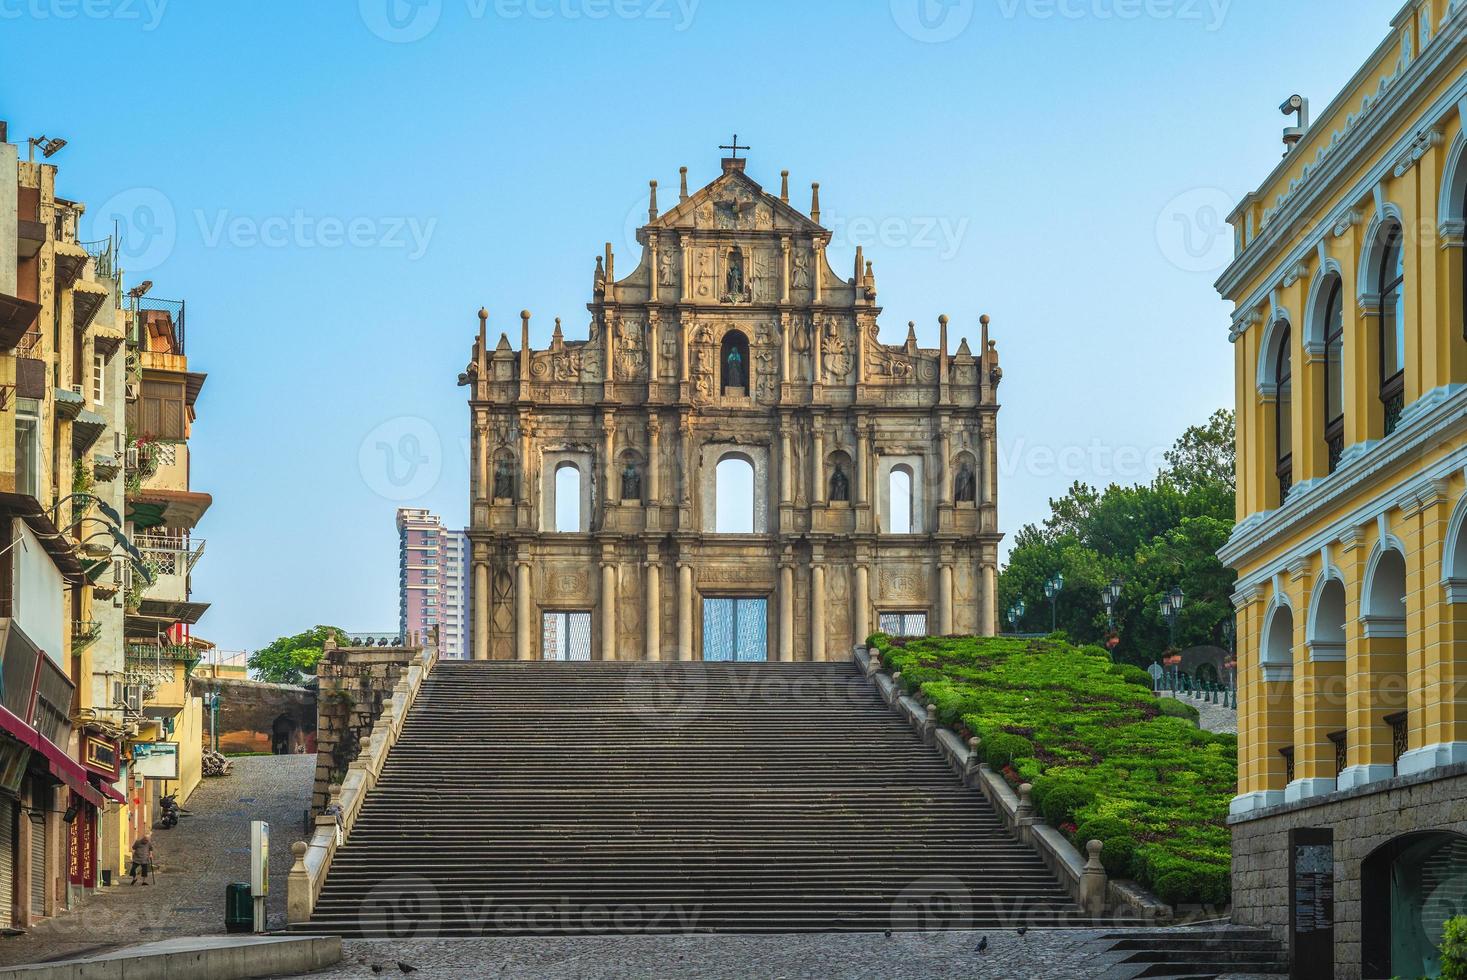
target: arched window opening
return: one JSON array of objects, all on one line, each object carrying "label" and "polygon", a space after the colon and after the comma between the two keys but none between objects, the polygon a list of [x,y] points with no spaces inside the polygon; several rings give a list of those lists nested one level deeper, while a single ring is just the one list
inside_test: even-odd
[{"label": "arched window opening", "polygon": [[888,532],[894,534],[911,534],[913,530],[913,474],[907,466],[897,466],[890,471],[888,487],[889,505],[889,525]]},{"label": "arched window opening", "polygon": [[583,530],[581,502],[581,472],[574,463],[565,462],[560,464],[555,471],[555,519],[553,531],[575,533]]},{"label": "arched window opening", "polygon": [[1280,507],[1286,502],[1293,484],[1292,451],[1292,369],[1291,330],[1286,327],[1279,338],[1275,366],[1275,375],[1277,382],[1276,409],[1276,445],[1277,449],[1276,472],[1279,484],[1279,501]]},{"label": "arched window opening", "polygon": [[752,462],[742,455],[727,455],[719,461],[715,470],[714,502],[715,508],[715,532],[721,534],[753,534],[755,529],[754,470]]},{"label": "arched window opening", "polygon": [[1277,607],[1268,623],[1261,660],[1265,681],[1286,681],[1292,679],[1294,636],[1293,612],[1289,607],[1281,604]]},{"label": "arched window opening", "polygon": [[721,346],[720,364],[721,380],[721,394],[739,396],[746,395],[749,389],[749,355],[748,340],[742,332],[732,329],[724,336]]},{"label": "arched window opening", "polygon": [[1366,600],[1366,615],[1373,625],[1379,628],[1399,624],[1403,629],[1406,617],[1406,567],[1404,558],[1400,552],[1392,548],[1382,553],[1370,578]]},{"label": "arched window opening", "polygon": [[1310,660],[1319,661],[1343,661],[1345,656],[1345,631],[1346,597],[1343,584],[1337,579],[1332,578],[1323,583],[1317,598],[1309,639]]},{"label": "arched window opening", "polygon": [[1404,407],[1405,336],[1404,255],[1402,228],[1397,224],[1391,224],[1383,233],[1383,252],[1379,272],[1380,319],[1379,347],[1380,361],[1380,398],[1384,407],[1384,431],[1387,436],[1396,430]]},{"label": "arched window opening", "polygon": [[1324,361],[1325,387],[1324,420],[1329,472],[1333,473],[1338,466],[1344,449],[1344,392],[1343,369],[1344,295],[1342,281],[1335,276],[1327,302],[1324,327],[1325,357]]}]

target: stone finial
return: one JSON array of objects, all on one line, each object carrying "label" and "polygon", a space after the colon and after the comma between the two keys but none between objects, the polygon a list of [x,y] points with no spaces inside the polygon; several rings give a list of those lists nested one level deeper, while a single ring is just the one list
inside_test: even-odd
[{"label": "stone finial", "polygon": [[1102,915],[1105,911],[1108,886],[1108,877],[1100,858],[1103,845],[1101,841],[1091,839],[1085,846],[1088,855],[1081,875],[1080,886],[1080,903],[1087,913],[1094,915]]},{"label": "stone finial", "polygon": [[781,170],[781,189],[780,198],[783,202],[788,203],[789,197],[789,170]]},{"label": "stone finial", "polygon": [[489,317],[489,312],[482,306],[478,312],[478,317],[481,323],[486,323]]},{"label": "stone finial", "polygon": [[553,333],[553,340],[558,341],[563,341],[563,336],[561,322],[561,318],[557,317],[554,320],[555,325]]},{"label": "stone finial", "polygon": [[909,321],[908,325],[909,331],[908,329],[907,341],[909,345],[915,345],[916,341],[915,325],[915,321]]},{"label": "stone finial", "polygon": [[811,186],[812,188],[812,201],[810,213],[811,220],[818,224],[820,221],[820,216],[821,212],[819,190],[820,192],[820,184],[814,181]]},{"label": "stone finial", "polygon": [[925,742],[930,745],[935,743],[937,724],[937,708],[935,704],[929,702],[925,707],[926,714],[922,724],[922,735]]},{"label": "stone finial", "polygon": [[688,169],[685,165],[679,168],[680,176],[680,203],[686,201],[689,195],[688,190],[687,177]]},{"label": "stone finial", "polygon": [[855,258],[855,270],[853,282],[859,287],[862,283],[865,263],[863,246],[858,243]]},{"label": "stone finial", "polygon": [[978,737],[970,737],[967,741],[969,754],[964,767],[963,778],[964,784],[970,787],[976,785],[981,762],[981,758],[979,752],[981,741]]},{"label": "stone finial", "polygon": [[595,259],[594,283],[597,288],[604,288],[605,278],[605,273],[602,256],[598,255]]},{"label": "stone finial", "polygon": [[1032,784],[1025,782],[1018,787],[1019,801],[1015,813],[1016,821],[1022,823],[1032,823],[1035,819],[1033,803],[1031,798]]},{"label": "stone finial", "polygon": [[649,210],[649,222],[656,222],[658,215],[657,190],[658,182],[655,180],[649,180],[650,191]]}]

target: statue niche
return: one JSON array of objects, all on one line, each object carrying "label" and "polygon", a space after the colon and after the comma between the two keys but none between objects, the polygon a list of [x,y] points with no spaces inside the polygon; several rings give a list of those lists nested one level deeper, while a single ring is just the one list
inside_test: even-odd
[{"label": "statue niche", "polygon": [[829,500],[835,502],[850,502],[850,481],[841,462],[837,462],[829,480]]},{"label": "statue niche", "polygon": [[720,351],[721,393],[727,395],[746,395],[749,387],[749,345],[746,337],[740,330],[730,330],[723,338]]},{"label": "statue niche", "polygon": [[514,480],[513,463],[508,456],[501,455],[496,461],[493,482],[493,500],[512,500],[514,495]]},{"label": "statue niche", "polygon": [[745,270],[744,257],[741,249],[737,245],[728,252],[727,261],[725,291],[730,297],[740,297],[744,294],[745,282]]},{"label": "statue niche", "polygon": [[965,459],[960,465],[954,480],[954,498],[957,503],[972,503],[976,501],[976,478],[973,467],[969,461]]},{"label": "statue niche", "polygon": [[621,501],[640,501],[642,497],[642,480],[641,473],[634,458],[628,457],[621,475]]}]

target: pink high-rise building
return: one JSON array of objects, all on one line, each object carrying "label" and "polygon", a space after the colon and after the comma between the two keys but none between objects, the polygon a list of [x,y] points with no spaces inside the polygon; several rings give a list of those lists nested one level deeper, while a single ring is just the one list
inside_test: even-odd
[{"label": "pink high-rise building", "polygon": [[446,529],[438,516],[425,509],[402,508],[397,511],[400,556],[399,571],[400,596],[399,607],[399,628],[403,637],[415,632],[429,642],[436,629],[439,640],[439,656],[450,659],[468,659],[469,615],[468,581],[465,573],[467,540],[463,531]]}]

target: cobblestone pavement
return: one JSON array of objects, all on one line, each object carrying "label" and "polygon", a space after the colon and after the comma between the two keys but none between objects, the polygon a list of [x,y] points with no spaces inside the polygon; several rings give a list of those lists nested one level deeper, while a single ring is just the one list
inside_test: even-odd
[{"label": "cobblestone pavement", "polygon": [[153,831],[158,858],[155,886],[121,884],[95,892],[81,908],[41,923],[24,935],[0,940],[0,965],[13,965],[94,953],[130,944],[180,936],[223,933],[225,887],[229,882],[248,881],[249,823],[260,818],[271,824],[271,885],[268,910],[272,928],[284,926],[287,876],[292,860],[290,845],[303,837],[304,810],[310,805],[315,755],[238,757],[231,776],[205,780],[183,807],[189,812],[174,829]]},{"label": "cobblestone pavement", "polygon": [[1180,693],[1178,699],[1197,708],[1200,714],[1199,723],[1204,730],[1212,732],[1235,734],[1237,730],[1237,712],[1235,708],[1226,707],[1216,703],[1210,703],[1204,699]]},{"label": "cobblestone pavement", "polygon": [[[345,960],[339,967],[309,976],[334,978],[378,976],[372,966],[382,967],[381,976],[400,975],[399,961],[415,968],[414,978],[510,978],[532,980],[621,980],[650,977],[707,980],[757,980],[761,978],[849,978],[879,980],[914,978],[992,978],[1000,980],[1078,980],[1101,975],[1122,954],[1106,954],[1101,932],[1088,930],[1032,930],[1022,937],[1012,931],[979,933],[789,935],[785,936],[624,936],[421,941],[350,941],[345,944]],[[989,943],[985,952],[975,949],[985,935]]]}]

